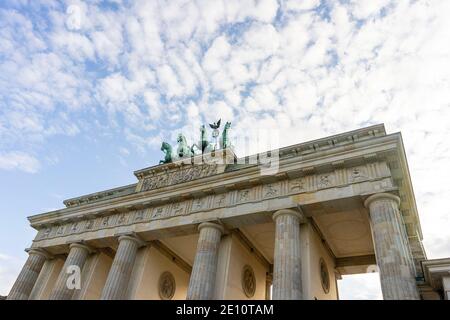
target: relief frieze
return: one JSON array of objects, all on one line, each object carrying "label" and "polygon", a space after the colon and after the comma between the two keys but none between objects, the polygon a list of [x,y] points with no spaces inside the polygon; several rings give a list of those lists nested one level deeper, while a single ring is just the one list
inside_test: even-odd
[{"label": "relief frieze", "polygon": [[334,178],[333,173],[329,173],[325,174],[322,174],[317,176],[317,189],[322,189],[330,187],[334,184],[333,183]]},{"label": "relief frieze", "polygon": [[270,184],[263,185],[263,198],[270,198],[278,196],[280,193],[280,187],[279,183],[268,183]]},{"label": "relief frieze", "polygon": [[253,199],[251,192],[253,190],[249,189],[245,189],[243,190],[239,190],[238,193],[238,198],[237,203],[240,203],[249,201]]},{"label": "relief frieze", "polygon": [[367,173],[367,169],[364,167],[355,167],[349,170],[350,174],[349,182],[356,182],[365,180],[369,179],[369,177]]},{"label": "relief frieze", "polygon": [[94,226],[95,222],[95,219],[93,218],[88,220],[87,220],[85,225],[85,229],[88,230],[92,230]]},{"label": "relief frieze", "polygon": [[[208,195],[187,200],[169,203],[147,208],[112,214],[95,218],[90,217],[84,220],[78,220],[43,228],[38,234],[37,240],[54,238],[79,233],[140,223],[147,223],[152,221],[171,218],[209,210],[217,209],[240,204],[260,201],[308,192],[314,192],[322,189],[335,187],[361,181],[380,178],[369,174],[377,171],[374,169],[369,170],[364,166],[345,169],[345,175],[342,174],[342,169],[337,169],[332,172],[308,175],[264,184],[237,190],[232,190],[218,194]],[[173,177],[167,181],[174,181]],[[342,181],[344,176],[346,181]]]},{"label": "relief frieze", "polygon": [[153,220],[160,219],[166,216],[167,216],[167,206],[160,206],[153,209],[151,216],[152,221]]},{"label": "relief frieze", "polygon": [[144,220],[144,216],[145,216],[146,209],[139,209],[141,210],[137,210],[127,215],[132,216],[133,216],[133,221],[136,222],[140,222]]},{"label": "relief frieze", "polygon": [[289,191],[291,192],[298,193],[306,191],[306,179],[304,178],[298,178],[290,180],[289,181]]},{"label": "relief frieze", "polygon": [[214,207],[220,207],[227,206],[228,204],[229,194],[227,193],[221,193],[223,194],[215,195],[214,198]]},{"label": "relief frieze", "polygon": [[160,173],[154,176],[144,178],[142,185],[141,191],[146,191],[190,181],[205,177],[216,174],[218,169],[218,164],[203,164],[201,165],[196,165],[183,168],[170,172],[166,172]]},{"label": "relief frieze", "polygon": [[128,217],[129,215],[125,214],[127,213],[122,213],[118,215],[117,223],[118,225],[122,225],[127,223]]}]

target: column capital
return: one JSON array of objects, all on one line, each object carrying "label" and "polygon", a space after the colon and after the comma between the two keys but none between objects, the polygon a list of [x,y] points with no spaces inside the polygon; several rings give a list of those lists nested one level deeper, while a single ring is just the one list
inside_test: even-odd
[{"label": "column capital", "polygon": [[301,213],[295,210],[291,209],[282,209],[275,212],[272,217],[275,222],[279,216],[286,215],[290,215],[298,218],[301,223],[305,222],[305,216]]},{"label": "column capital", "polygon": [[220,231],[222,235],[224,232],[224,227],[221,225],[217,223],[213,222],[202,222],[198,227],[198,231],[206,227],[207,228],[214,228]]},{"label": "column capital", "polygon": [[148,244],[135,233],[133,232],[127,232],[129,233],[125,233],[117,234],[119,244],[122,240],[129,240],[134,242],[137,243],[138,247],[142,247],[147,245]]},{"label": "column capital", "polygon": [[90,254],[95,252],[96,250],[92,247],[82,242],[69,242],[68,245],[69,245],[69,249],[76,248],[80,248],[86,250]]},{"label": "column capital", "polygon": [[400,199],[398,196],[388,193],[378,193],[370,196],[364,201],[364,205],[367,209],[373,201],[383,199],[388,199],[396,202],[398,206],[399,204],[400,206]]},{"label": "column capital", "polygon": [[44,249],[40,248],[34,248],[30,247],[32,248],[26,248],[25,251],[26,252],[30,255],[31,254],[36,254],[42,256],[46,259],[52,259],[53,257],[51,254]]}]

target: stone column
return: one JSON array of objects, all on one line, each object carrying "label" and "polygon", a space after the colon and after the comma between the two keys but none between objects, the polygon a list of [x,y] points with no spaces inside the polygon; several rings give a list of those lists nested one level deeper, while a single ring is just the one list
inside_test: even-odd
[{"label": "stone column", "polygon": [[193,267],[191,274],[187,296],[187,300],[210,300],[213,298],[217,268],[218,254],[221,236],[224,231],[223,227],[217,223],[205,222],[199,225],[198,229],[200,233],[198,241],[196,254]]},{"label": "stone column", "polygon": [[375,250],[376,261],[379,268],[381,285],[384,300],[416,300],[420,299],[419,293],[417,288],[413,266],[412,256],[409,249],[408,240],[403,232],[403,228],[401,214],[399,210],[400,198],[394,195],[386,193],[381,193],[370,196],[363,204],[369,209],[370,215],[372,234]]},{"label": "stone column", "polygon": [[136,258],[138,249],[146,243],[140,239],[136,235],[130,234],[119,236],[118,241],[120,242],[107,278],[101,297],[102,300],[118,300],[125,299],[130,278]]},{"label": "stone column", "polygon": [[26,249],[29,255],[27,260],[15,282],[7,298],[9,300],[28,300],[31,292],[46,260],[50,258],[49,254],[42,249],[36,248],[32,248],[30,249]]},{"label": "stone column", "polygon": [[44,264],[34,285],[32,291],[31,291],[28,299],[31,300],[40,300],[37,298],[44,288],[45,287],[45,283],[53,266],[54,262],[53,260],[47,259],[44,263]]},{"label": "stone column", "polygon": [[92,249],[86,245],[81,243],[73,243],[69,245],[70,250],[63,267],[53,288],[48,300],[70,300],[74,293],[74,289],[70,288],[69,287],[67,282],[72,273],[71,272],[71,268],[78,267],[80,271],[80,275],[81,277],[81,272],[89,254],[92,252]]},{"label": "stone column", "polygon": [[265,300],[272,300],[271,293],[271,289],[273,281],[272,275],[268,274],[266,276],[266,281],[265,296]]},{"label": "stone column", "polygon": [[450,276],[444,276],[442,279],[443,290],[444,298],[444,299],[449,300],[450,300]]},{"label": "stone column", "polygon": [[297,300],[302,299],[301,266],[300,243],[300,223],[302,216],[299,212],[288,209],[283,209],[274,213],[273,218],[275,222],[275,239],[274,262],[272,297],[273,300]]}]

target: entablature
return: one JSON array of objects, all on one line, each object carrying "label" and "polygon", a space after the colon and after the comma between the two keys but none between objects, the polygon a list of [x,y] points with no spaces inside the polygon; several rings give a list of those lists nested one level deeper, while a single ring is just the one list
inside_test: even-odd
[{"label": "entablature", "polygon": [[168,186],[140,192],[135,192],[131,194],[59,210],[29,217],[32,226],[38,229],[53,224],[57,224],[62,221],[73,220],[78,220],[87,215],[107,215],[111,213],[142,209],[170,202],[177,202],[184,200],[212,194],[220,194],[232,190],[242,189],[249,186],[260,185],[286,179],[292,179],[315,174],[319,174],[353,168],[363,164],[370,164],[384,161],[385,155],[395,150],[397,146],[397,139],[393,136],[384,136],[353,144],[351,148],[347,146],[337,147],[331,150],[322,151],[314,156],[310,155],[280,159],[278,174],[265,176],[261,174],[259,166],[255,165],[238,170],[209,175],[203,178]]}]

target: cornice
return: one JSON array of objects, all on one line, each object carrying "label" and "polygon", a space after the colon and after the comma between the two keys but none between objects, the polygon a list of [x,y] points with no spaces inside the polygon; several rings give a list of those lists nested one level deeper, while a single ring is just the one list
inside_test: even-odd
[{"label": "cornice", "polygon": [[119,195],[128,194],[134,193],[137,183],[133,183],[128,185],[110,189],[85,195],[64,200],[63,203],[67,207],[77,206],[102,200],[110,199]]},{"label": "cornice", "polygon": [[[415,197],[414,190],[410,174],[409,167],[404,146],[403,139],[401,133],[397,133],[398,137],[399,146],[398,151],[398,157],[400,160],[402,171],[403,171],[401,177],[407,182],[402,185],[401,189],[406,195],[408,204],[415,221],[414,222],[421,241],[423,238],[422,230]],[[406,201],[403,198],[402,201]]]}]

